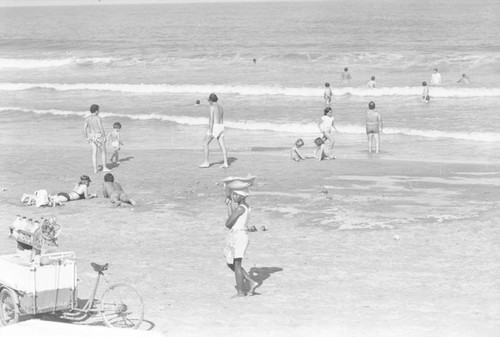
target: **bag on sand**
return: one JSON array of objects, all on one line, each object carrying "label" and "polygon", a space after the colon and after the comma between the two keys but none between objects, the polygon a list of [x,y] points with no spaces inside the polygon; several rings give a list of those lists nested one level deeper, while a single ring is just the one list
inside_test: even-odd
[{"label": "bag on sand", "polygon": [[38,207],[46,206],[50,206],[50,203],[47,191],[42,189],[34,192],[35,202],[35,206]]}]

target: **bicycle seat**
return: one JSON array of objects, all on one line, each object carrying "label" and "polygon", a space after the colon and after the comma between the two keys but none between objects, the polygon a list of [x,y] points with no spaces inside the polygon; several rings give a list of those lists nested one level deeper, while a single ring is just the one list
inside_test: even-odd
[{"label": "bicycle seat", "polygon": [[91,265],[95,272],[101,273],[106,270],[108,269],[108,263],[104,264],[105,265],[100,265],[92,262]]}]

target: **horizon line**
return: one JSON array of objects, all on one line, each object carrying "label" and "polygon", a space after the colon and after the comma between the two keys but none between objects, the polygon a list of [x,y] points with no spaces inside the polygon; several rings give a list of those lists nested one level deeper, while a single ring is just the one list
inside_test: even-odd
[{"label": "horizon line", "polygon": [[0,8],[29,7],[56,7],[85,6],[99,6],[122,5],[145,5],[168,4],[181,4],[230,3],[253,3],[257,2],[261,3],[270,2],[321,2],[327,0],[76,0],[73,2],[66,0],[43,0],[39,2],[35,0],[7,0],[7,2],[3,1],[0,2]]}]

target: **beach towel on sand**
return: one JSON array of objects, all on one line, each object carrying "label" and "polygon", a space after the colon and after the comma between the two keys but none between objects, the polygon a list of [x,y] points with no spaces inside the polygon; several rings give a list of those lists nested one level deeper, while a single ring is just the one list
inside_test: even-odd
[{"label": "beach towel on sand", "polygon": [[54,202],[46,190],[43,189],[35,191],[33,194],[23,194],[21,198],[21,202],[26,204],[29,205],[34,205],[37,207],[50,206],[54,206],[63,205],[59,202]]}]

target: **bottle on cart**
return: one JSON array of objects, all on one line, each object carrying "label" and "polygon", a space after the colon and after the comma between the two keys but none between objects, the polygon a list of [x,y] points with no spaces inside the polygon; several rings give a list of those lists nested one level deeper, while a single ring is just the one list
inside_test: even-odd
[{"label": "bottle on cart", "polygon": [[12,224],[9,228],[10,231],[9,236],[12,236],[13,238],[17,238],[18,234],[16,230],[19,226],[22,218],[21,217],[20,215],[17,215],[16,218]]},{"label": "bottle on cart", "polygon": [[33,223],[33,224],[30,231],[33,233],[39,228],[40,228],[40,222],[37,220],[36,219]]}]

